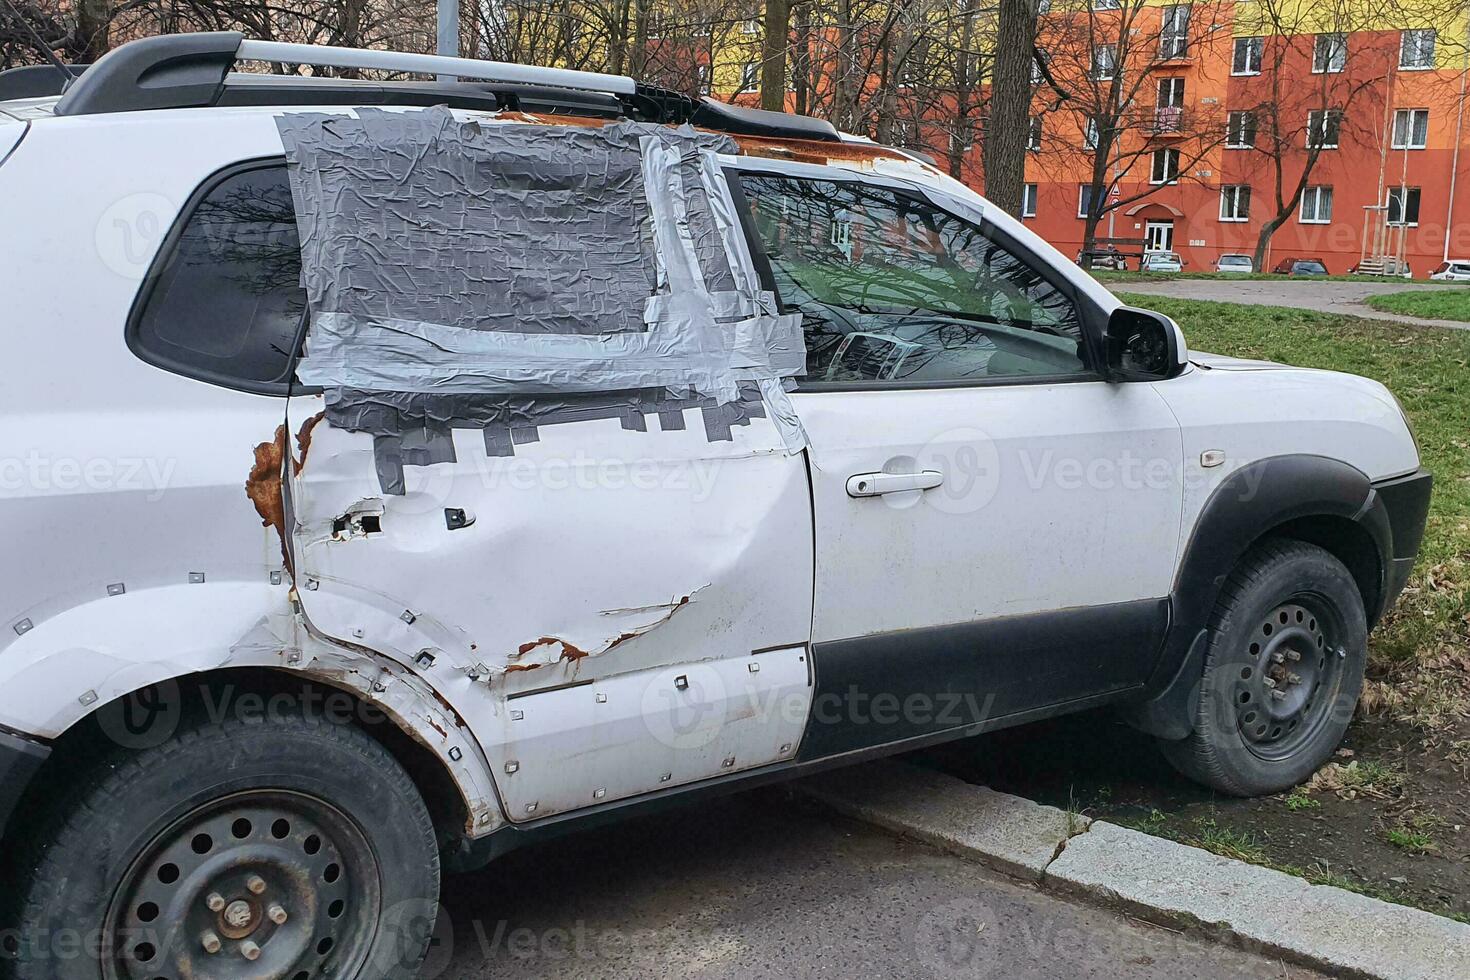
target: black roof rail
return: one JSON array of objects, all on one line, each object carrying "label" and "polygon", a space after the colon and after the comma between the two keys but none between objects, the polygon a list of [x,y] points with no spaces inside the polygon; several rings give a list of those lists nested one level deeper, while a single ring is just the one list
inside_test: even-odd
[{"label": "black roof rail", "polygon": [[23,66],[0,71],[0,101],[49,97],[62,94],[71,82],[88,68],[90,64],[75,64],[67,66],[70,77],[53,65],[41,65]]},{"label": "black roof rail", "polygon": [[[108,53],[66,89],[55,109],[57,116],[220,105],[363,104],[449,105],[462,108],[510,109],[693,125],[734,134],[837,142],[842,138],[831,124],[815,118],[728,105],[712,99],[697,100],[676,92],[639,84],[624,76],[430,55],[249,40],[236,31],[166,35],[131,41]],[[232,73],[238,60],[317,65],[439,76],[438,82],[374,81],[315,76]]]}]

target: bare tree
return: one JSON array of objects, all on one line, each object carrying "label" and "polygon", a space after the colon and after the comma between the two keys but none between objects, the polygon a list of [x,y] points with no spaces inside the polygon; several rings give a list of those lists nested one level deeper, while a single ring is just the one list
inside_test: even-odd
[{"label": "bare tree", "polygon": [[[1391,139],[1393,89],[1402,58],[1420,54],[1405,51],[1397,32],[1368,33],[1390,23],[1430,34],[1426,56],[1443,59],[1450,45],[1463,51],[1459,30],[1448,29],[1463,10],[1455,3],[1436,8],[1421,0],[1383,0],[1372,4],[1357,0],[1321,0],[1305,7],[1290,0],[1262,0],[1253,6],[1252,36],[1236,42],[1236,58],[1256,59],[1260,75],[1246,79],[1243,102],[1231,115],[1231,146],[1248,147],[1269,172],[1271,213],[1261,227],[1255,249],[1255,268],[1263,268],[1273,234],[1300,208],[1304,194],[1312,185],[1319,163],[1345,140],[1365,146],[1379,145],[1385,156]],[[1440,86],[1447,99],[1453,97],[1453,86]],[[1380,175],[1379,201],[1384,193]]]},{"label": "bare tree", "polygon": [[1042,164],[1069,175],[1084,167],[1088,178],[1080,190],[1079,212],[1084,218],[1083,257],[1089,265],[1100,225],[1107,216],[1151,196],[1165,186],[1196,179],[1194,172],[1226,138],[1223,114],[1187,104],[1180,68],[1230,23],[1216,11],[1220,1],[1160,7],[1138,0],[1119,0],[1114,5],[1071,0],[1065,6],[1054,4],[1038,30],[1035,76],[1040,85],[1036,102],[1043,132],[1049,123],[1054,134],[1042,146]]}]

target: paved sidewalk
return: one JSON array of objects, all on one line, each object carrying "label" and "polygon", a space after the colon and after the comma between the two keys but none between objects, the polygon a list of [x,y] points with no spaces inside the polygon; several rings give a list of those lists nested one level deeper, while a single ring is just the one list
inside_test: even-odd
[{"label": "paved sidewalk", "polygon": [[1075,903],[1000,877],[976,865],[844,820],[775,788],[769,788],[556,840],[516,852],[482,872],[446,881],[446,921],[423,977],[468,980],[513,976],[531,978],[991,978],[1305,978],[1319,975]]},{"label": "paved sidewalk", "polygon": [[1366,297],[1388,293],[1440,289],[1466,289],[1470,286],[1411,283],[1393,280],[1364,282],[1347,281],[1233,280],[1223,277],[1209,280],[1176,279],[1153,282],[1115,282],[1107,284],[1113,291],[1221,302],[1289,307],[1418,325],[1431,325],[1460,329],[1470,329],[1470,324],[1460,321],[1423,319],[1374,310],[1363,302]]}]

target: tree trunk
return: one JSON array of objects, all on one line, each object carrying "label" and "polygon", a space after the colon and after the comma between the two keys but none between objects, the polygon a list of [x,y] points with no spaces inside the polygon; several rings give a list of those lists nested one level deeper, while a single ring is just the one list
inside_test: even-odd
[{"label": "tree trunk", "polygon": [[762,50],[761,99],[762,108],[773,111],[785,111],[787,60],[790,35],[791,0],[765,0],[764,33]]},{"label": "tree trunk", "polygon": [[973,42],[975,9],[973,0],[966,0],[962,14],[963,18],[959,42],[954,65],[955,87],[955,109],[953,131],[948,157],[948,172],[954,179],[963,181],[965,157],[972,142],[973,128],[972,112],[978,65],[976,57],[970,52]]},{"label": "tree trunk", "polygon": [[76,25],[75,34],[78,41],[75,60],[82,63],[93,63],[110,49],[110,24],[111,14],[108,0],[82,0],[75,7]]},{"label": "tree trunk", "polygon": [[999,0],[999,14],[992,79],[991,108],[984,139],[983,158],[985,196],[993,203],[1018,217],[1022,207],[1026,148],[1031,104],[1030,75],[1031,48],[1035,29],[1035,0]]},{"label": "tree trunk", "polygon": [[810,96],[811,72],[810,65],[811,33],[811,3],[807,0],[794,4],[796,20],[796,42],[793,54],[793,82],[795,106],[795,113],[806,115],[811,113]]},{"label": "tree trunk", "polygon": [[1271,239],[1276,231],[1284,223],[1285,219],[1279,216],[1264,223],[1260,230],[1253,257],[1253,267],[1255,272],[1265,272],[1266,255]]}]

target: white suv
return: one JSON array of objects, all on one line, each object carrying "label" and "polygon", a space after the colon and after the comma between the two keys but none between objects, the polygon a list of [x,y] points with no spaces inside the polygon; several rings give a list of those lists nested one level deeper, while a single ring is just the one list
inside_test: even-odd
[{"label": "white suv", "polygon": [[[1357,377],[1191,353],[1169,318],[1128,307],[1010,216],[927,164],[808,119],[699,102],[611,76],[378,52],[315,49],[210,34],[144,39],[111,52],[55,96],[0,103],[0,285],[10,368],[0,389],[0,516],[10,557],[0,577],[0,818],[6,818],[4,951],[21,977],[409,977],[426,944],[442,868],[472,868],[526,840],[699,793],[742,787],[1104,704],[1158,737],[1180,770],[1228,794],[1274,793],[1307,778],[1333,751],[1353,714],[1369,631],[1402,589],[1420,543],[1431,488],[1401,409],[1383,385]],[[231,73],[238,59],[460,77],[414,83]]]}]

